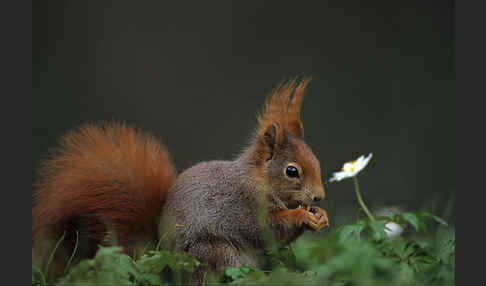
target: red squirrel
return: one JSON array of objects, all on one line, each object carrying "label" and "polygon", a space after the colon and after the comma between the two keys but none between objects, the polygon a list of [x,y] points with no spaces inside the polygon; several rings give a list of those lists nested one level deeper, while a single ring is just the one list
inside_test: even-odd
[{"label": "red squirrel", "polygon": [[[118,244],[129,254],[133,255],[149,243],[153,245],[164,235],[164,248],[188,252],[207,266],[204,271],[220,274],[226,266],[261,266],[259,257],[265,246],[263,230],[268,225],[278,241],[288,245],[306,230],[320,230],[329,225],[327,213],[318,206],[309,206],[325,197],[319,161],[304,140],[304,131],[300,116],[302,100],[310,79],[293,79],[280,84],[268,95],[262,112],[258,117],[258,125],[248,147],[234,160],[201,162],[177,175],[167,150],[153,135],[121,123],[87,124],[69,132],[60,139],[59,145],[41,165],[39,180],[35,183],[34,204],[32,211],[32,257],[35,264],[43,266],[59,237],[64,233],[66,237],[55,255],[50,275],[59,276],[72,251],[76,240],[75,231],[79,231],[78,258],[92,257],[98,246],[109,244],[109,230],[113,230]],[[201,282],[201,272],[197,279]]]}]

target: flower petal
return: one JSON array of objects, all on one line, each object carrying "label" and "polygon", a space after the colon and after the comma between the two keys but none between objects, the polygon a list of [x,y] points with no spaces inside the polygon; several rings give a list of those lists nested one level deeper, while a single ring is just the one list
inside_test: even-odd
[{"label": "flower petal", "polygon": [[362,170],[365,166],[366,168],[366,166],[372,157],[373,154],[371,153],[365,158],[364,158],[362,167],[361,168]]},{"label": "flower petal", "polygon": [[364,161],[365,160],[364,155],[362,155],[355,161],[358,168],[362,168],[361,167]]},{"label": "flower petal", "polygon": [[339,181],[345,178],[349,177],[347,173],[345,172],[336,172],[338,173],[334,173],[333,175],[334,176],[329,179],[330,182],[336,181]]}]

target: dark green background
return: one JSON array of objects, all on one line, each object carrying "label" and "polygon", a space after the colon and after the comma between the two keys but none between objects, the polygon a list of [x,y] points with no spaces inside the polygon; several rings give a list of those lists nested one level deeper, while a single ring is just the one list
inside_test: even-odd
[{"label": "dark green background", "polygon": [[[374,152],[374,158],[360,176],[360,183],[365,200],[376,210],[379,206],[397,205],[407,209],[427,207],[439,213],[456,190],[455,166],[456,162],[455,79],[452,1],[113,1],[33,1],[33,162],[35,167],[63,132],[85,122],[119,119],[152,131],[167,145],[180,171],[201,160],[230,159],[242,149],[255,125],[255,115],[261,108],[265,95],[282,79],[301,74],[314,76],[302,108],[306,139],[324,166],[324,178],[341,168],[342,164],[363,154]],[[331,217],[344,213],[354,218],[357,205],[351,180],[327,185],[327,199],[321,205],[328,209]]]}]

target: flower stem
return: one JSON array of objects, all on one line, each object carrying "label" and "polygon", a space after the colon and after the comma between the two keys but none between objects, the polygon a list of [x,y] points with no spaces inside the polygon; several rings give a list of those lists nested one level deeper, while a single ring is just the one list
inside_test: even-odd
[{"label": "flower stem", "polygon": [[375,221],[374,217],[373,216],[366,206],[361,196],[359,187],[358,183],[357,176],[354,176],[353,178],[355,189],[355,190],[357,197],[359,203],[371,221]]}]

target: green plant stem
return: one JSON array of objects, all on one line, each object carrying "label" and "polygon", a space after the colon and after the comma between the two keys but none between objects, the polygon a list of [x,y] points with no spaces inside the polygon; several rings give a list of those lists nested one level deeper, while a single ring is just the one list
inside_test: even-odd
[{"label": "green plant stem", "polygon": [[64,240],[66,234],[65,231],[60,239],[59,239],[50,255],[46,265],[45,267],[44,274],[46,281],[48,277],[48,273],[50,265],[53,259],[55,252],[56,254],[57,249],[63,240]]},{"label": "green plant stem", "polygon": [[165,238],[168,233],[169,232],[167,232],[163,234],[160,238],[156,246],[155,251],[160,251],[162,242],[164,238]]},{"label": "green plant stem", "polygon": [[69,260],[68,261],[67,266],[65,268],[64,275],[66,275],[70,268],[71,264],[72,261],[76,253],[78,244],[78,230],[76,230],[76,237],[75,246],[71,256]]},{"label": "green plant stem", "polygon": [[375,221],[374,217],[373,216],[366,206],[361,196],[359,187],[358,183],[357,176],[354,176],[353,178],[355,189],[355,190],[357,197],[359,203],[371,221]]}]

